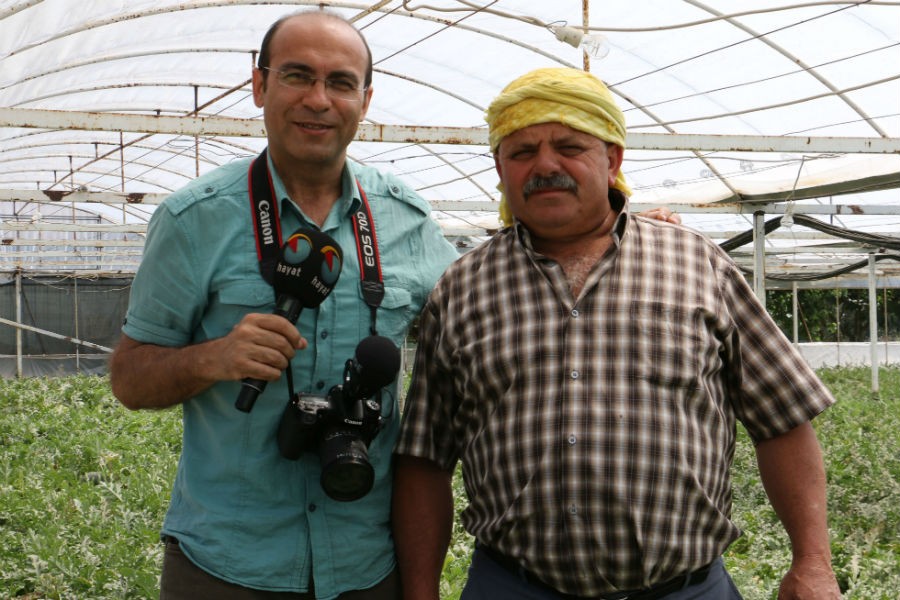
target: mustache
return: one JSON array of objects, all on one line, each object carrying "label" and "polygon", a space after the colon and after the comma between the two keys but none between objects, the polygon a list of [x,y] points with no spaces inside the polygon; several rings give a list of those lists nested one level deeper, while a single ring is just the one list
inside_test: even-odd
[{"label": "mustache", "polygon": [[547,189],[560,189],[574,193],[577,193],[578,187],[577,182],[570,176],[566,174],[560,173],[545,177],[543,176],[537,176],[533,177],[526,182],[523,187],[523,195],[526,200],[533,193]]}]

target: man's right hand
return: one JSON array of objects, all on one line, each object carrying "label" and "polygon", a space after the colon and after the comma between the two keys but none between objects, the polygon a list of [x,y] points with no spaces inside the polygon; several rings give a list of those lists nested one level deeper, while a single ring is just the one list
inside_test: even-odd
[{"label": "man's right hand", "polygon": [[214,380],[239,380],[247,377],[269,381],[278,379],[298,350],[307,348],[307,341],[299,333],[294,325],[280,315],[252,313],[247,315],[224,337],[214,341],[217,347],[214,354],[218,356],[217,364],[219,371]]},{"label": "man's right hand", "polygon": [[110,381],[113,392],[123,405],[130,409],[162,408],[178,404],[198,394],[219,381],[233,381],[250,378],[272,381],[279,377],[297,351],[307,347],[307,342],[287,319],[278,315],[252,313],[245,316],[226,336],[201,343],[180,347],[170,347],[142,343],[123,335],[110,360]]}]

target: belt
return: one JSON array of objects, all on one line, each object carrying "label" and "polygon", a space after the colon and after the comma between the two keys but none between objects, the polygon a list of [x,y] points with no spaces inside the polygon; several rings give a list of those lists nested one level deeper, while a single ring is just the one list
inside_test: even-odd
[{"label": "belt", "polygon": [[500,567],[529,584],[553,593],[563,600],[655,600],[660,599],[671,593],[693,585],[701,583],[706,580],[713,563],[704,566],[699,569],[678,576],[672,579],[644,589],[622,592],[615,592],[588,597],[562,593],[543,581],[534,574],[521,567],[517,560],[486,546],[478,544],[477,548]]}]

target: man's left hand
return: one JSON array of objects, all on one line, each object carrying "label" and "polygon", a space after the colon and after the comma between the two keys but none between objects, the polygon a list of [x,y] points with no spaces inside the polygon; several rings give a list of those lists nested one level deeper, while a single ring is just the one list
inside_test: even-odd
[{"label": "man's left hand", "polygon": [[830,565],[826,560],[824,564],[820,561],[802,560],[804,561],[795,561],[791,568],[782,580],[777,600],[839,600],[842,596],[834,574]]}]

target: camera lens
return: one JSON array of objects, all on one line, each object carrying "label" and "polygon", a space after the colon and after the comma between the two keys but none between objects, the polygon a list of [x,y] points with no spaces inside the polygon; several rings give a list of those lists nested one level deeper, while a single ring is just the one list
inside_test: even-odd
[{"label": "camera lens", "polygon": [[328,496],[339,501],[353,501],[365,496],[371,489],[374,482],[374,470],[368,460],[366,445],[355,431],[344,428],[331,428],[324,433],[320,446],[320,457],[322,466],[321,485]]}]

